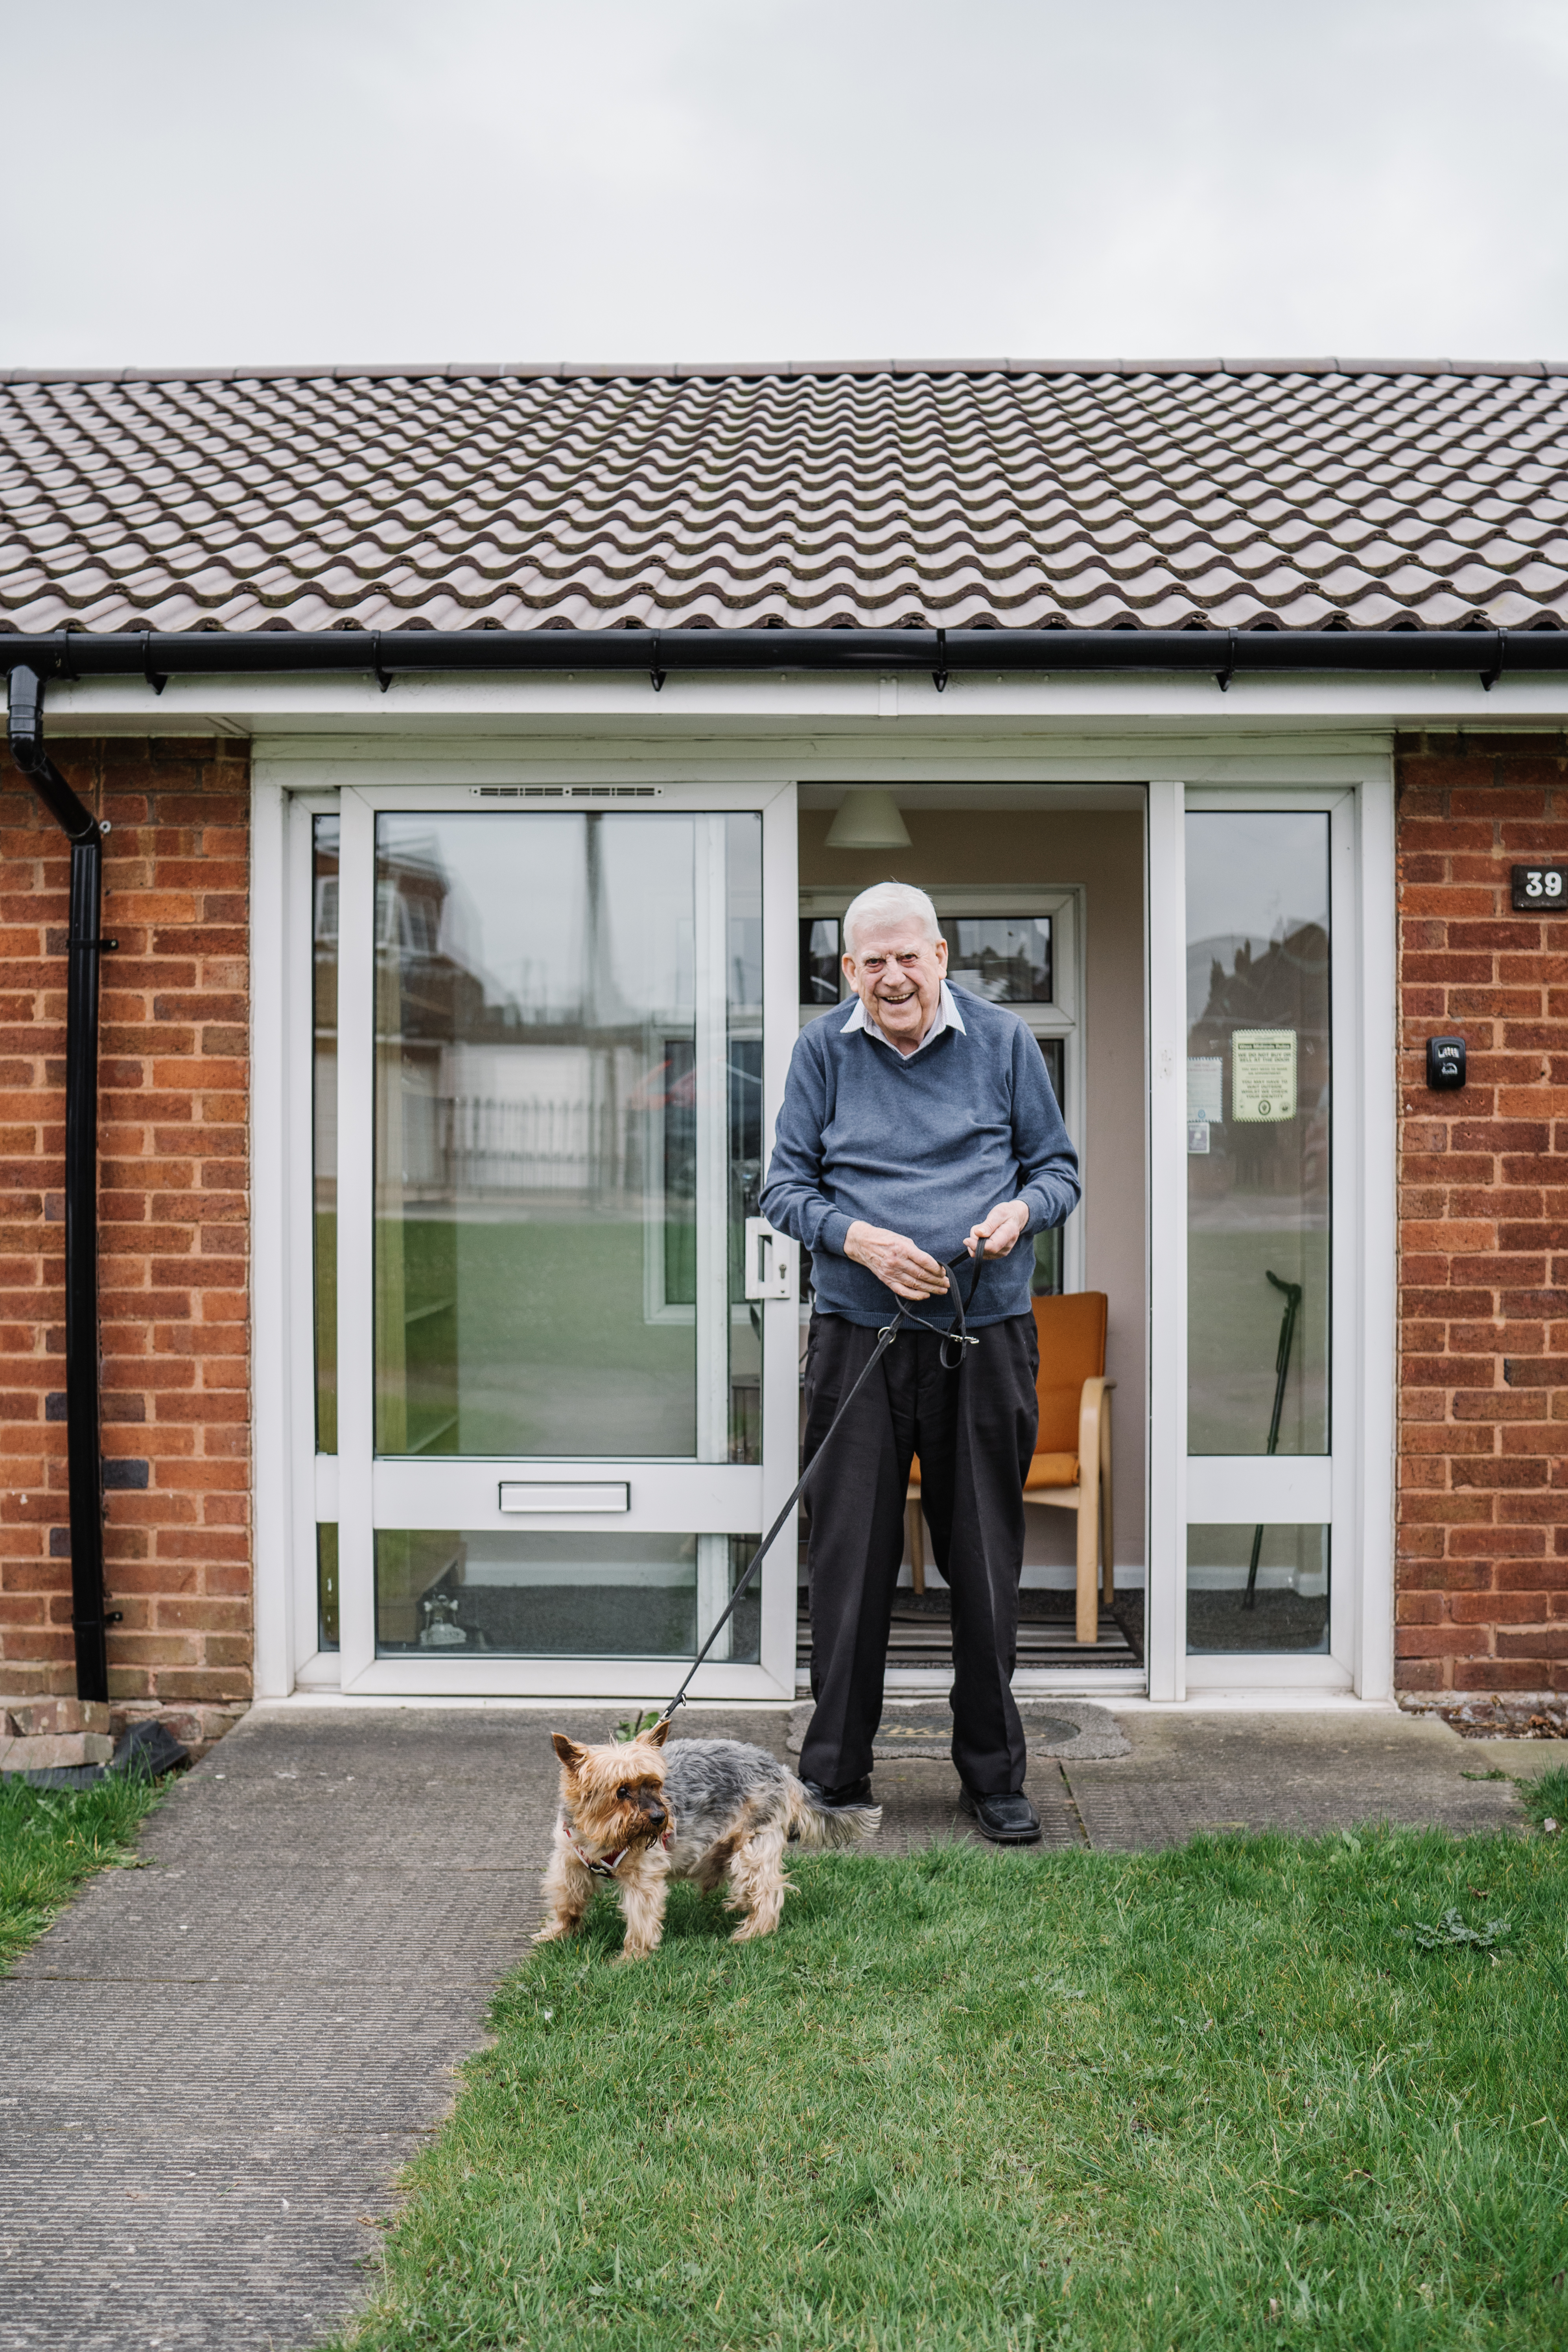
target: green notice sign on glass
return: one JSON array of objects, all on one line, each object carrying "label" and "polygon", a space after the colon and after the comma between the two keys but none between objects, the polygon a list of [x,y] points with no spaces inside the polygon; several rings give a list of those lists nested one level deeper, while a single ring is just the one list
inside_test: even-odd
[{"label": "green notice sign on glass", "polygon": [[1238,1123],[1275,1123],[1293,1118],[1297,1107],[1297,1033],[1293,1030],[1236,1029],[1232,1036],[1232,1118]]}]

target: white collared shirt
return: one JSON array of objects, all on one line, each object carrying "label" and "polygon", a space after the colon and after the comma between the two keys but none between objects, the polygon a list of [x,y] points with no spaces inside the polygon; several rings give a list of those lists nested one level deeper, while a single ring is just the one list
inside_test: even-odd
[{"label": "white collared shirt", "polygon": [[945,979],[941,982],[938,1010],[912,1054],[907,1055],[890,1039],[879,1023],[868,1016],[863,1001],[858,997],[851,1016],[843,1025],[841,1034],[862,1030],[907,1060],[922,1050],[951,1026],[962,1034],[966,1034],[964,1023]]}]

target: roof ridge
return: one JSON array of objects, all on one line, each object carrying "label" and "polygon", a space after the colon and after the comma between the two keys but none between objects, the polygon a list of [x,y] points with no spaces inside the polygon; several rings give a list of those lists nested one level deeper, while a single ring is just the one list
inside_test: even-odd
[{"label": "roof ridge", "polygon": [[1568,361],[1301,358],[1290,359],[1085,359],[902,360],[707,363],[521,362],[316,363],[211,366],[0,369],[0,385],[388,381],[753,381],[772,378],[816,380],[940,377],[1258,377],[1324,376],[1392,378],[1489,377],[1501,379],[1568,375]]}]

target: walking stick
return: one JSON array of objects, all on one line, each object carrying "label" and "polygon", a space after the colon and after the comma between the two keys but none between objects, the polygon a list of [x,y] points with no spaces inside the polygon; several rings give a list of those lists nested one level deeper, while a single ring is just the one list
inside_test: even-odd
[{"label": "walking stick", "polygon": [[[1276,1454],[1291,1348],[1304,1286],[1288,1282],[1266,1269],[1266,1277],[1269,1284],[1285,1296],[1286,1301],[1277,1358],[1277,1380],[1266,1450],[1268,1456]],[[1243,1609],[1255,1608],[1256,1586],[1264,1528],[1260,1525],[1255,1528],[1247,1579],[1242,1602]]]}]

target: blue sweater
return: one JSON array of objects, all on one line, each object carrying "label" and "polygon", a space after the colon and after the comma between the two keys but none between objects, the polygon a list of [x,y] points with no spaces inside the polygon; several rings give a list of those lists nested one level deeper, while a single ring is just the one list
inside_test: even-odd
[{"label": "blue sweater", "polygon": [[[864,1029],[843,1034],[854,1008],[847,1003],[809,1024],[795,1043],[761,1206],[771,1224],[810,1248],[817,1307],[874,1328],[886,1322],[894,1296],[867,1269],[842,1255],[848,1227],[858,1220],[904,1234],[943,1264],[957,1255],[972,1225],[1000,1203],[1023,1197],[1030,1207],[1028,1233],[1063,1223],[1080,1197],[1078,1164],[1035,1039],[1014,1012],[953,988],[964,1029],[949,1028],[907,1060]],[[987,1260],[968,1320],[979,1326],[1028,1312],[1034,1254],[1022,1238],[1006,1258]],[[942,1300],[919,1311],[942,1316]]]}]

